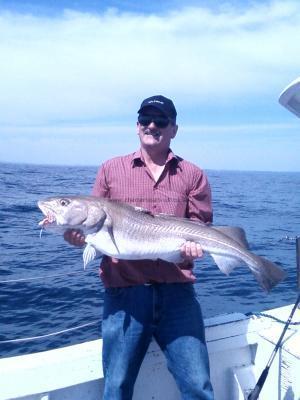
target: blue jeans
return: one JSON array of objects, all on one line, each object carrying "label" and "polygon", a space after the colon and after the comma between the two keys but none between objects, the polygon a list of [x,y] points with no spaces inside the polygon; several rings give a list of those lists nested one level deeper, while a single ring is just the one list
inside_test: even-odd
[{"label": "blue jeans", "polygon": [[141,285],[124,288],[110,288],[106,289],[104,300],[104,311],[102,327],[103,345],[103,364],[105,383],[103,400],[128,400],[132,398],[134,385],[142,362],[153,335],[166,357],[168,368],[175,379],[183,399],[188,400],[213,400],[214,397],[209,375],[209,362],[205,340],[204,327],[200,306],[196,298],[193,285],[188,283]]}]

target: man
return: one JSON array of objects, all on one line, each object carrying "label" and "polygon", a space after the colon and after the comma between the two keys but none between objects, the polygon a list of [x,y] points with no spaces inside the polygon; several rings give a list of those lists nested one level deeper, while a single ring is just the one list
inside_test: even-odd
[{"label": "man", "polygon": [[[131,261],[114,259],[104,256],[101,263],[100,272],[105,288],[104,311],[102,327],[103,343],[103,363],[105,383],[103,400],[125,400],[132,398],[134,385],[142,361],[153,335],[166,357],[169,369],[176,381],[183,399],[213,400],[213,392],[209,376],[209,365],[201,310],[192,285],[195,280],[192,270],[194,259],[203,256],[199,244],[187,242],[181,249],[183,262],[179,265],[160,260]],[[96,196],[112,198],[141,207],[154,214],[163,213],[200,220],[207,223],[212,221],[211,197],[210,188],[206,176],[199,168],[177,156],[170,149],[170,142],[176,135],[178,128],[176,121],[177,112],[172,100],[159,95],[144,99],[138,112],[137,130],[140,141],[140,150],[132,154],[112,159],[104,163],[98,171],[92,194]],[[65,234],[66,241],[78,245],[83,244],[85,238],[78,232],[72,231]]]}]

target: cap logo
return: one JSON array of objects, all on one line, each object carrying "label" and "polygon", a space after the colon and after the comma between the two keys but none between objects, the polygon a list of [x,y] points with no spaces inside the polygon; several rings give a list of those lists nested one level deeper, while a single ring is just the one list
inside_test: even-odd
[{"label": "cap logo", "polygon": [[155,103],[164,104],[164,102],[157,100],[152,100],[148,101],[149,105],[151,103]]}]

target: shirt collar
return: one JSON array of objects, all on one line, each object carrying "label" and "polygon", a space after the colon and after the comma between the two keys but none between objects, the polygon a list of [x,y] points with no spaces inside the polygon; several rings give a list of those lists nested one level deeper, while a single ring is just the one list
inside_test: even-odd
[{"label": "shirt collar", "polygon": [[[134,167],[142,164],[145,165],[144,158],[142,154],[141,149],[140,149],[133,153],[132,156],[132,161],[131,159],[132,167]],[[168,155],[167,159],[166,164],[171,162],[177,165],[179,161],[180,160],[178,156],[175,155],[171,149],[169,149]]]}]

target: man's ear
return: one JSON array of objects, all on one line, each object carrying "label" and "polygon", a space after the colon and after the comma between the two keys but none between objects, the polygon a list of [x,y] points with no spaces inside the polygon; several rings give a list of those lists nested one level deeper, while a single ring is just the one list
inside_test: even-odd
[{"label": "man's ear", "polygon": [[173,128],[173,132],[171,137],[174,138],[175,138],[176,135],[178,130],[178,125],[175,125],[171,128]]}]

